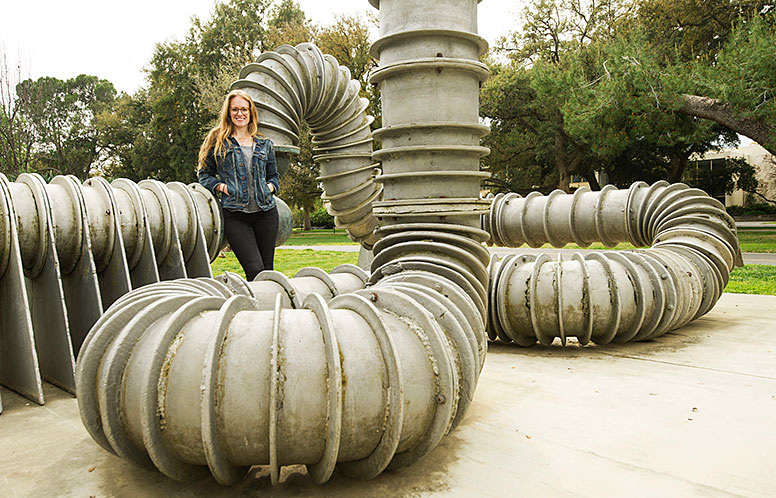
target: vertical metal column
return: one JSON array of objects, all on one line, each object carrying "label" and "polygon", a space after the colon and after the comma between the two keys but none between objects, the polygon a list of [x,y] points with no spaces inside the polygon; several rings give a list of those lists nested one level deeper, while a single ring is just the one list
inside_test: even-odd
[{"label": "vertical metal column", "polygon": [[371,77],[371,82],[379,87],[383,106],[383,127],[374,134],[382,140],[383,148],[373,155],[382,162],[384,172],[375,179],[385,186],[383,200],[374,204],[374,212],[381,225],[378,231],[382,238],[374,247],[373,280],[419,263],[438,267],[438,272],[463,275],[484,309],[486,301],[488,253],[478,244],[489,237],[480,227],[480,215],[486,212],[490,202],[480,198],[480,181],[489,175],[479,170],[479,158],[489,152],[478,144],[481,138],[489,129],[479,123],[479,85],[489,74],[488,68],[477,59],[487,49],[487,43],[477,33],[477,0],[436,0],[428,1],[370,0],[380,11],[380,37],[372,47],[372,53],[379,61],[379,66]]}]

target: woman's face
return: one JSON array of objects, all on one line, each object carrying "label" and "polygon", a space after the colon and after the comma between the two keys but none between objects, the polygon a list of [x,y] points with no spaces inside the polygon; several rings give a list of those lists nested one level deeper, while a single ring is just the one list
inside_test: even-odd
[{"label": "woman's face", "polygon": [[250,103],[245,99],[239,96],[234,96],[231,100],[229,107],[230,119],[236,128],[244,128],[248,126],[250,122]]}]

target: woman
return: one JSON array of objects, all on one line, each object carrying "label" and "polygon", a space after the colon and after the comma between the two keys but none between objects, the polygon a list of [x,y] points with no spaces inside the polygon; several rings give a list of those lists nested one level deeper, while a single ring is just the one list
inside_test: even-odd
[{"label": "woman", "polygon": [[199,151],[198,172],[199,183],[215,195],[219,194],[224,214],[226,238],[242,267],[248,281],[252,281],[260,271],[273,269],[275,244],[278,228],[278,214],[274,197],[279,188],[279,178],[277,173],[273,143],[258,132],[257,125],[258,119],[256,107],[248,94],[240,90],[233,90],[226,96],[220,113],[219,124],[209,132]]}]

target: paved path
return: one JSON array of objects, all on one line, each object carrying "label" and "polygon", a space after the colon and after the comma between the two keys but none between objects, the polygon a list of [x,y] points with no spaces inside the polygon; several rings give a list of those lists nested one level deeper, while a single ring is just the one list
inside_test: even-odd
[{"label": "paved path", "polygon": [[[490,253],[502,257],[508,254],[533,254],[546,253],[555,257],[556,254],[561,253],[570,255],[576,252],[584,254],[595,252],[599,250],[581,249],[564,249],[548,248],[534,249],[525,247],[517,248],[489,247]],[[286,249],[302,250],[325,251],[354,252],[359,252],[361,246],[355,245],[329,245],[307,246],[295,246],[286,245],[276,248],[281,250]],[[744,263],[748,265],[756,264],[759,265],[776,265],[776,253],[743,253]]]},{"label": "paved path", "polygon": [[776,221],[740,221],[736,223],[737,227],[742,228],[769,228],[771,229],[776,228]]}]

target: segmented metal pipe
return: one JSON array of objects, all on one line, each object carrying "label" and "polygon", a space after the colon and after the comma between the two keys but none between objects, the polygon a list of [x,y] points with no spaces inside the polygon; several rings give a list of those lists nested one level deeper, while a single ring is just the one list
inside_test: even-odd
[{"label": "segmented metal pipe", "polygon": [[0,329],[0,383],[42,404],[41,378],[74,393],[74,360],[87,333],[106,307],[133,288],[171,278],[211,276],[209,262],[220,250],[222,225],[220,211],[211,194],[197,184],[188,186],[175,182],[164,184],[151,180],[136,183],[120,178],[111,184],[99,177],[89,179],[82,184],[73,176],[57,176],[48,184],[38,174],[22,174],[13,183],[0,173],[0,307],[14,312],[2,313]]},{"label": "segmented metal pipe", "polygon": [[374,118],[366,114],[369,101],[359,96],[361,87],[358,81],[352,79],[349,69],[311,43],[303,43],[296,46],[282,45],[273,51],[261,54],[256,62],[245,66],[232,86],[247,91],[259,108],[259,130],[274,141],[279,161],[288,161],[288,154],[299,154],[299,127],[302,122],[308,123],[313,139],[313,159],[320,165],[321,175],[318,179],[324,186],[323,199],[329,202],[327,208],[338,226],[346,228],[350,238],[370,249],[378,237],[373,233],[378,224],[372,215],[372,202],[380,197],[383,188],[372,180],[380,166],[372,161],[373,140],[370,126]]},{"label": "segmented metal pipe", "polygon": [[515,193],[496,196],[488,216],[484,217],[484,225],[497,245],[518,247],[524,243],[536,248],[548,242],[557,247],[573,242],[584,247],[597,240],[611,247],[625,240],[637,247],[652,245],[646,250],[601,252],[554,259],[546,255],[511,255],[499,262],[494,260],[490,268],[490,306],[488,330],[491,338],[522,345],[549,344],[558,336],[564,345],[567,337],[576,337],[582,345],[591,341],[601,344],[650,339],[682,326],[709,311],[720,297],[734,265],[743,266],[735,223],[721,203],[700,190],[661,181],[650,186],[640,181],[623,191],[607,185],[598,193],[582,187],[572,195],[556,191],[547,196],[534,192],[523,198]]},{"label": "segmented metal pipe", "polygon": [[282,298],[282,307],[287,308],[301,308],[306,297],[311,294],[318,294],[327,301],[338,295],[353,292],[364,288],[369,276],[367,272],[358,266],[350,264],[343,264],[334,268],[331,272],[327,273],[319,268],[307,267],[300,270],[291,279],[279,271],[262,271],[254,280],[249,282],[235,274],[227,272],[214,278],[229,287],[234,293],[246,295],[253,298],[258,309],[267,310],[274,309],[275,299],[279,294]]}]

